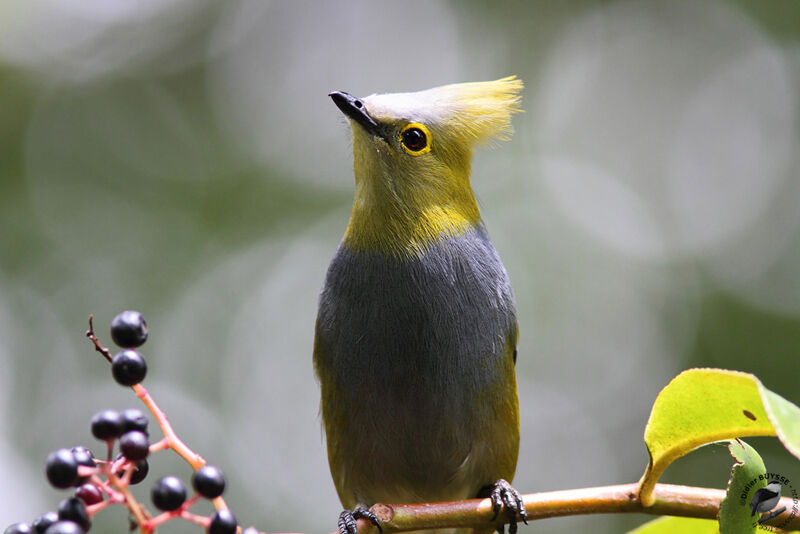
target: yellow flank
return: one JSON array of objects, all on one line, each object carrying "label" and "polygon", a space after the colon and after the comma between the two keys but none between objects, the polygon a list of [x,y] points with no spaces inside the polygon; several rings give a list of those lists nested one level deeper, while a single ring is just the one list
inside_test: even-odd
[{"label": "yellow flank", "polygon": [[[513,76],[494,81],[455,84],[413,93],[379,94],[363,98],[364,111],[378,124],[380,136],[353,124],[354,169],[356,188],[352,214],[344,238],[344,244],[355,251],[370,251],[401,258],[417,256],[436,240],[463,234],[480,222],[480,214],[470,183],[470,163],[474,146],[492,139],[506,140],[511,132],[511,114],[518,112],[522,82]],[[406,147],[404,133],[414,128],[419,130],[408,140],[414,145]]]}]

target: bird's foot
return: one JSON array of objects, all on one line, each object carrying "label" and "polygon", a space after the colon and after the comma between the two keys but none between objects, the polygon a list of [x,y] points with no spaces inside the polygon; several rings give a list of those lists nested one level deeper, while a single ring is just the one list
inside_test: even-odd
[{"label": "bird's foot", "polygon": [[352,510],[345,510],[341,512],[338,521],[338,529],[340,534],[358,534],[357,527],[357,519],[362,518],[368,519],[372,523],[378,528],[379,532],[383,533],[379,520],[375,514],[363,506],[359,506]]},{"label": "bird's foot", "polygon": [[[507,482],[503,479],[500,479],[493,484],[484,488],[481,492],[481,496],[490,498],[492,502],[492,509],[494,513],[492,521],[496,519],[501,510],[504,506],[509,518],[509,534],[516,534],[517,530],[517,522],[520,520],[527,525],[527,513],[520,493]],[[497,528],[497,533],[504,534],[505,529],[503,524]]]}]

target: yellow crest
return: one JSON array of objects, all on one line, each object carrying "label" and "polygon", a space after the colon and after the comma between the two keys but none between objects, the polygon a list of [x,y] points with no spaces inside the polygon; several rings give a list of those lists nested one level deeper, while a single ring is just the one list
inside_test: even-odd
[{"label": "yellow crest", "polygon": [[446,129],[449,135],[460,138],[461,142],[472,144],[485,142],[492,139],[507,140],[512,132],[511,115],[521,111],[519,107],[521,99],[520,94],[524,84],[515,75],[492,81],[462,83],[447,85],[413,93],[401,93],[372,95],[364,99],[370,114],[377,120],[391,121],[399,118],[431,125],[439,129]]}]

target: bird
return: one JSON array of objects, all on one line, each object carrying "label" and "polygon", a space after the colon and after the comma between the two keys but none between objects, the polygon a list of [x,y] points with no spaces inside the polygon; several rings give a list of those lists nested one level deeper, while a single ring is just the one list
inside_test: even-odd
[{"label": "bird", "polygon": [[[451,84],[417,92],[374,94],[361,99],[337,90],[328,95],[351,124],[355,196],[348,224],[328,268],[319,298],[312,359],[321,390],[321,412],[331,474],[344,509],[337,522],[341,534],[356,534],[356,519],[365,517],[380,527],[377,517],[367,509],[375,503],[417,503],[491,497],[495,516],[504,506],[512,534],[527,516],[520,494],[510,485],[515,473],[519,449],[519,413],[516,374],[518,327],[513,293],[506,269],[490,240],[469,180],[474,147],[511,136],[511,116],[520,111],[522,81],[513,76],[492,81]],[[469,530],[428,532],[474,532]]]},{"label": "bird", "polygon": [[750,503],[751,511],[751,518],[757,514],[755,513],[761,514],[772,510],[777,504],[780,499],[781,493],[781,483],[774,481],[769,483],[766,487],[758,489],[755,493]]}]

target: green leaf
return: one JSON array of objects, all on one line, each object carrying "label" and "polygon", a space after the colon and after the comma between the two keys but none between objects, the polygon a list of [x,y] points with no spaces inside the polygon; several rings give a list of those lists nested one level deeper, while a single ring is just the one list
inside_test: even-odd
[{"label": "green leaf", "polygon": [[767,481],[758,477],[766,472],[766,468],[759,454],[748,444],[740,440],[729,441],[728,449],[736,461],[733,465],[725,499],[720,503],[719,524],[720,534],[751,534],[757,531],[757,519],[751,516],[750,499],[758,489],[766,486]]},{"label": "green leaf", "polygon": [[639,497],[644,506],[653,505],[653,488],[668,465],[674,460],[707,443],[747,436],[777,436],[790,453],[800,458],[800,408],[765,388],[754,374],[718,369],[690,369],[679,374],[658,394],[645,430],[644,439],[650,455],[650,462],[639,484]]},{"label": "green leaf", "polygon": [[681,517],[663,517],[650,521],[633,530],[628,532],[628,534],[718,534],[719,532],[717,520]]},{"label": "green leaf", "polygon": [[763,399],[765,409],[769,418],[775,426],[777,435],[786,448],[795,456],[800,458],[800,408],[777,394],[767,389],[758,381],[759,390]]}]

